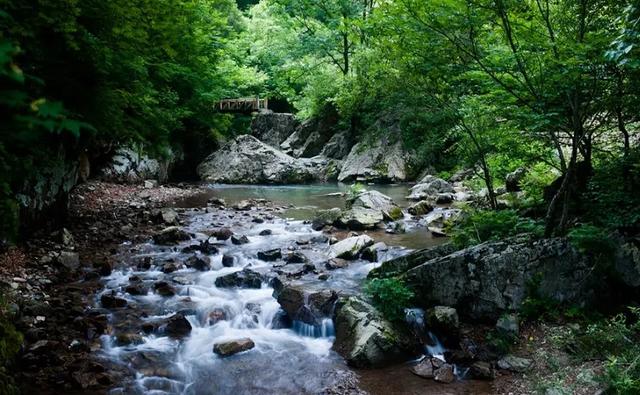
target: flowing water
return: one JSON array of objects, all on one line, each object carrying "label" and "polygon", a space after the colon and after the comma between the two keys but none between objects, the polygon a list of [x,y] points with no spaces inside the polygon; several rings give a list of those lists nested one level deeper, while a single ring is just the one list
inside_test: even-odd
[{"label": "flowing water", "polygon": [[[259,289],[223,288],[215,286],[216,279],[247,267],[268,277],[293,265],[282,266],[276,262],[265,262],[257,258],[257,252],[277,248],[302,252],[322,270],[321,263],[328,259],[329,244],[320,232],[313,231],[305,221],[315,209],[342,206],[345,198],[325,195],[345,189],[339,186],[324,185],[297,187],[212,187],[211,192],[200,198],[182,202],[182,206],[203,207],[207,198],[214,196],[226,199],[228,204],[246,198],[266,198],[277,204],[287,204],[287,210],[263,208],[245,212],[217,209],[186,209],[183,218],[183,227],[195,235],[197,240],[185,241],[175,248],[158,246],[150,242],[138,245],[123,245],[120,254],[120,268],[104,279],[104,289],[96,298],[96,305],[100,306],[100,294],[114,293],[128,301],[127,308],[109,310],[111,334],[103,336],[101,355],[135,372],[135,379],[111,390],[113,394],[313,394],[337,383],[348,368],[342,358],[331,350],[334,339],[333,324],[329,316],[316,326],[295,321],[288,328],[281,325],[282,312],[266,280]],[[182,248],[208,239],[207,231],[220,226],[230,227],[235,234],[248,236],[249,244],[235,245],[229,240],[216,243],[220,253],[199,256],[210,261],[210,270],[204,271],[184,268],[168,273],[161,270],[167,262],[182,262],[194,254],[181,252]],[[349,294],[358,292],[367,273],[379,264],[356,260],[347,267],[327,272],[329,279],[321,280],[315,272],[300,276],[294,281],[308,289],[330,289]],[[382,253],[381,261],[405,254],[409,251],[401,241],[414,248],[428,246],[442,241],[428,237],[422,231],[390,236],[380,231],[370,234],[377,240],[384,240],[391,247]],[[256,345],[252,350],[222,359],[212,351],[214,344],[249,337]],[[181,339],[168,337],[162,322],[177,312],[183,314],[192,326],[191,334]],[[384,387],[377,387],[376,380],[387,375],[396,375],[395,371],[380,370],[378,377],[367,371],[363,375],[363,383],[371,393],[385,393]],[[402,205],[407,190],[405,186],[376,188],[393,197]],[[152,290],[159,280],[168,283],[176,293],[162,296]],[[130,284],[136,284],[147,291],[135,296],[124,290]],[[223,267],[222,254],[234,256],[233,267]],[[150,262],[150,267],[138,269],[139,262]],[[259,235],[265,229],[270,229],[271,235]],[[156,329],[144,332],[145,325]],[[254,221],[259,216],[264,222]]]}]

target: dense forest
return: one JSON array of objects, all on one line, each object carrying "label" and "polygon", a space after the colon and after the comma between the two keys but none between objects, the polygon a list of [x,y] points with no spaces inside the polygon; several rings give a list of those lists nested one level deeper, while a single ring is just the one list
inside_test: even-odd
[{"label": "dense forest", "polygon": [[[538,239],[566,236],[577,249],[595,259],[594,270],[608,278],[621,240],[637,243],[640,231],[640,5],[628,0],[131,0],[0,0],[0,236],[2,248],[28,238],[34,225],[65,214],[69,192],[79,181],[65,177],[67,167],[86,160],[97,166],[124,145],[156,158],[177,157],[171,181],[194,181],[197,165],[216,149],[249,131],[252,116],[215,112],[214,104],[223,99],[245,97],[268,98],[281,112],[292,113],[302,122],[331,118],[335,130],[344,131],[352,141],[367,145],[400,143],[415,181],[427,174],[448,180],[465,172],[465,185],[481,198],[457,206],[463,214],[442,226],[458,250],[527,233]],[[624,341],[639,338],[638,309],[624,310],[638,304],[637,289],[610,299],[611,309],[594,317],[580,311],[589,329],[576,337],[581,358],[590,359],[588,347],[598,348],[609,358],[603,377],[611,393],[640,393],[639,343]],[[393,316],[402,315],[413,295],[400,280],[373,280],[367,291]],[[543,299],[528,298],[527,311],[535,319],[548,319],[559,306]],[[0,341],[0,362],[6,363],[17,350]],[[0,333],[12,333],[10,326],[0,326]],[[351,193],[365,186],[356,184]]]}]

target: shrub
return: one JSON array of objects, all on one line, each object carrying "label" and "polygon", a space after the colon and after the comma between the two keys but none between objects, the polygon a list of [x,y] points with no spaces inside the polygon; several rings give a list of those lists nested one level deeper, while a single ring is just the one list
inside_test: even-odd
[{"label": "shrub", "polygon": [[347,192],[347,202],[351,202],[357,198],[359,194],[366,191],[366,187],[362,184],[357,182],[350,186]]},{"label": "shrub", "polygon": [[14,327],[9,316],[6,312],[6,303],[0,298],[0,393],[10,395],[19,393],[12,377],[8,370],[20,348],[22,343],[22,336]]},{"label": "shrub", "polygon": [[610,232],[603,228],[602,228],[588,224],[583,224],[571,230],[568,234],[570,242],[579,250],[584,253],[593,255],[597,257],[609,257],[613,255],[615,251],[615,244],[610,236]]},{"label": "shrub", "polygon": [[544,203],[544,188],[551,184],[560,174],[550,166],[545,163],[540,162],[537,163],[528,170],[520,184],[521,188],[525,193],[526,198],[525,205],[532,206],[540,205]]},{"label": "shrub", "polygon": [[367,282],[364,289],[367,294],[372,298],[374,304],[382,313],[386,318],[392,321],[400,321],[404,319],[404,309],[408,307],[411,300],[414,296],[413,292],[407,288],[403,281],[397,278],[387,278],[383,279],[373,279]]},{"label": "shrub", "polygon": [[497,240],[523,233],[531,233],[540,237],[543,233],[543,228],[541,224],[533,220],[519,216],[515,210],[502,210],[498,211],[480,210],[468,212],[462,216],[460,221],[450,226],[450,231],[453,243],[458,247],[462,248],[482,243],[486,241]]}]

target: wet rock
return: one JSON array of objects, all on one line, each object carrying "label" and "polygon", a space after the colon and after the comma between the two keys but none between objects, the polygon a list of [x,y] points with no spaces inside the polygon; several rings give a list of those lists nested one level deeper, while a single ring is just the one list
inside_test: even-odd
[{"label": "wet rock", "polygon": [[159,281],[154,284],[154,288],[157,294],[158,294],[164,297],[169,297],[173,296],[177,293],[176,292],[175,288],[165,281]]},{"label": "wet rock", "polygon": [[116,335],[116,339],[115,337],[117,347],[118,346],[123,346],[135,344],[142,344],[143,342],[143,338],[139,334],[133,333],[123,333]]},{"label": "wet rock", "polygon": [[275,261],[282,258],[282,254],[280,249],[273,249],[271,250],[263,251],[259,251],[257,254],[258,259],[259,259],[263,261]]},{"label": "wet rock", "polygon": [[208,200],[208,204],[212,206],[219,207],[224,207],[226,206],[226,202],[224,199],[220,198],[213,197]]},{"label": "wet rock", "polygon": [[164,330],[167,335],[171,337],[179,338],[184,337],[189,335],[192,329],[192,327],[188,320],[185,318],[183,314],[177,313],[168,318],[165,325]]},{"label": "wet rock", "polygon": [[216,308],[212,310],[212,311],[208,313],[206,320],[207,325],[214,325],[219,322],[227,319],[227,317],[226,313],[223,309],[219,308]]},{"label": "wet rock", "polygon": [[125,287],[125,292],[129,293],[131,295],[137,296],[142,295],[146,295],[148,291],[148,290],[143,284],[139,283],[132,283]]},{"label": "wet rock", "polygon": [[178,213],[173,209],[169,208],[165,208],[160,210],[156,212],[153,218],[156,223],[168,225],[178,225]]},{"label": "wet rock", "polygon": [[384,220],[393,221],[402,218],[403,214],[401,208],[389,197],[375,190],[361,192],[354,199],[347,202],[353,207],[362,207],[368,209],[377,210],[382,213]]},{"label": "wet rock", "polygon": [[207,257],[200,257],[196,255],[194,255],[190,257],[185,261],[185,266],[199,271],[206,271],[210,269],[210,265],[209,258]]},{"label": "wet rock", "polygon": [[219,228],[211,231],[210,234],[218,240],[228,240],[233,234],[232,230],[228,228]]},{"label": "wet rock", "polygon": [[342,210],[339,208],[333,208],[326,210],[320,210],[316,211],[315,215],[312,221],[312,229],[317,231],[323,229],[324,227],[332,225],[338,222],[342,215]]},{"label": "wet rock", "polygon": [[272,235],[273,231],[270,229],[265,229],[259,232],[260,237],[261,236],[267,236]]},{"label": "wet rock", "polygon": [[430,379],[434,379],[434,367],[432,363],[432,358],[427,357],[420,362],[416,365],[411,368],[411,372],[416,375],[423,378]]},{"label": "wet rock", "polygon": [[309,242],[315,244],[326,244],[329,242],[329,238],[327,236],[323,235],[318,235],[320,236],[315,236],[309,239]]},{"label": "wet rock", "polygon": [[440,193],[436,196],[435,203],[438,204],[449,204],[453,202],[454,198],[454,194],[450,193]]},{"label": "wet rock", "polygon": [[171,273],[179,269],[180,267],[181,266],[177,263],[172,261],[167,261],[169,262],[165,262],[162,267],[162,272],[167,273]]},{"label": "wet rock", "polygon": [[235,258],[232,256],[224,254],[222,257],[222,263],[223,267],[233,267]]},{"label": "wet rock", "polygon": [[79,254],[75,252],[66,251],[62,251],[56,258],[57,263],[65,269],[69,271],[75,271],[80,267]]},{"label": "wet rock", "polygon": [[231,240],[232,244],[237,245],[247,244],[250,242],[247,236],[246,235],[236,236],[238,235],[233,235],[232,237],[231,235]]},{"label": "wet rock", "polygon": [[370,237],[366,235],[360,235],[362,236],[350,237],[330,246],[329,254],[331,258],[338,258],[350,260],[356,259],[364,248],[368,247],[374,244],[374,240]]},{"label": "wet rock", "polygon": [[532,360],[511,355],[506,355],[498,361],[498,367],[501,369],[508,370],[520,373],[527,371],[532,365]]},{"label": "wet rock", "polygon": [[429,328],[438,333],[447,334],[456,334],[459,330],[459,319],[458,314],[455,308],[444,306],[436,306],[427,310],[426,319]]},{"label": "wet rock", "polygon": [[325,268],[328,270],[342,269],[348,266],[350,262],[347,260],[339,258],[333,258],[335,259],[331,259],[325,263]]},{"label": "wet rock", "polygon": [[119,308],[126,307],[127,303],[126,299],[117,296],[115,292],[107,293],[101,295],[100,301],[101,299],[101,305],[105,308],[111,309],[112,308]]},{"label": "wet rock", "polygon": [[495,377],[495,372],[490,363],[483,361],[476,361],[470,366],[470,370],[469,372],[472,377],[476,379],[487,380],[493,380]]},{"label": "wet rock", "polygon": [[280,290],[274,292],[274,296],[282,308],[292,320],[299,321],[312,325],[319,325],[323,319],[332,315],[334,305],[338,298],[338,294],[334,291],[330,290],[324,290],[310,293],[306,292],[301,287],[288,284],[283,286]]},{"label": "wet rock", "polygon": [[177,244],[182,241],[186,241],[191,239],[190,234],[182,229],[174,226],[175,227],[170,227],[163,230],[159,233],[155,234],[153,237],[154,242],[159,245],[173,245]]},{"label": "wet rock", "polygon": [[219,343],[214,344],[213,348],[213,352],[218,355],[222,357],[226,357],[242,352],[247,351],[255,347],[255,343],[249,338],[242,339]]},{"label": "wet rock", "polygon": [[318,277],[319,280],[322,281],[326,281],[330,278],[329,274],[325,273],[321,273]]},{"label": "wet rock", "polygon": [[148,270],[151,268],[152,262],[152,258],[150,257],[142,257],[137,263],[137,268],[140,270]]},{"label": "wet rock", "polygon": [[289,328],[293,325],[290,318],[286,312],[282,310],[279,310],[274,316],[272,320],[271,327],[273,329],[284,329]]},{"label": "wet rock", "polygon": [[364,249],[361,254],[361,258],[370,262],[378,262],[379,251],[384,251],[388,249],[385,243],[379,242],[371,246]]},{"label": "wet rock", "polygon": [[250,200],[241,200],[241,201],[237,203],[231,207],[235,210],[240,211],[249,211],[254,207],[254,203]]},{"label": "wet rock", "polygon": [[410,194],[407,198],[414,200],[423,200],[436,201],[440,193],[456,193],[451,184],[439,178],[429,175],[427,175],[417,184],[411,188]]},{"label": "wet rock", "polygon": [[304,263],[308,262],[308,259],[303,253],[295,251],[294,252],[290,252],[284,257],[285,262],[293,264],[298,263]]},{"label": "wet rock", "polygon": [[262,275],[249,269],[244,269],[241,271],[236,272],[217,278],[214,284],[218,287],[225,288],[233,287],[252,288],[261,288],[263,277]]},{"label": "wet rock", "polygon": [[183,253],[190,253],[194,252],[199,251],[207,255],[213,255],[218,253],[219,249],[213,244],[208,241],[210,240],[206,240],[197,244],[191,245],[184,248],[182,250]]},{"label": "wet rock", "polygon": [[429,201],[423,200],[422,200],[410,206],[407,211],[412,215],[416,216],[420,216],[428,213],[432,211],[433,211],[434,207]]},{"label": "wet rock", "polygon": [[409,333],[387,321],[372,306],[356,297],[351,297],[337,304],[335,317],[336,335],[334,349],[346,359],[349,365],[356,367],[378,367],[405,360],[419,351],[420,347]]},{"label": "wet rock", "polygon": [[356,230],[373,229],[385,219],[381,211],[362,207],[360,206],[356,206],[342,213],[337,225],[351,229]]},{"label": "wet rock", "polygon": [[438,382],[445,383],[449,384],[456,380],[455,378],[453,366],[449,364],[443,364],[442,366],[434,371],[434,380]]},{"label": "wet rock", "polygon": [[496,330],[500,333],[509,337],[517,337],[519,333],[519,320],[517,314],[503,314],[498,320],[496,324]]}]

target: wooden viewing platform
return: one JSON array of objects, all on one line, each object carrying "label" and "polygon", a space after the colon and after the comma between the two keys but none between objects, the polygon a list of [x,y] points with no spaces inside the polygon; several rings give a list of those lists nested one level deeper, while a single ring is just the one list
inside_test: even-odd
[{"label": "wooden viewing platform", "polygon": [[222,112],[250,112],[264,110],[268,110],[268,99],[261,99],[258,97],[251,97],[247,98],[224,99],[219,101],[215,103],[214,107],[218,110]]}]

